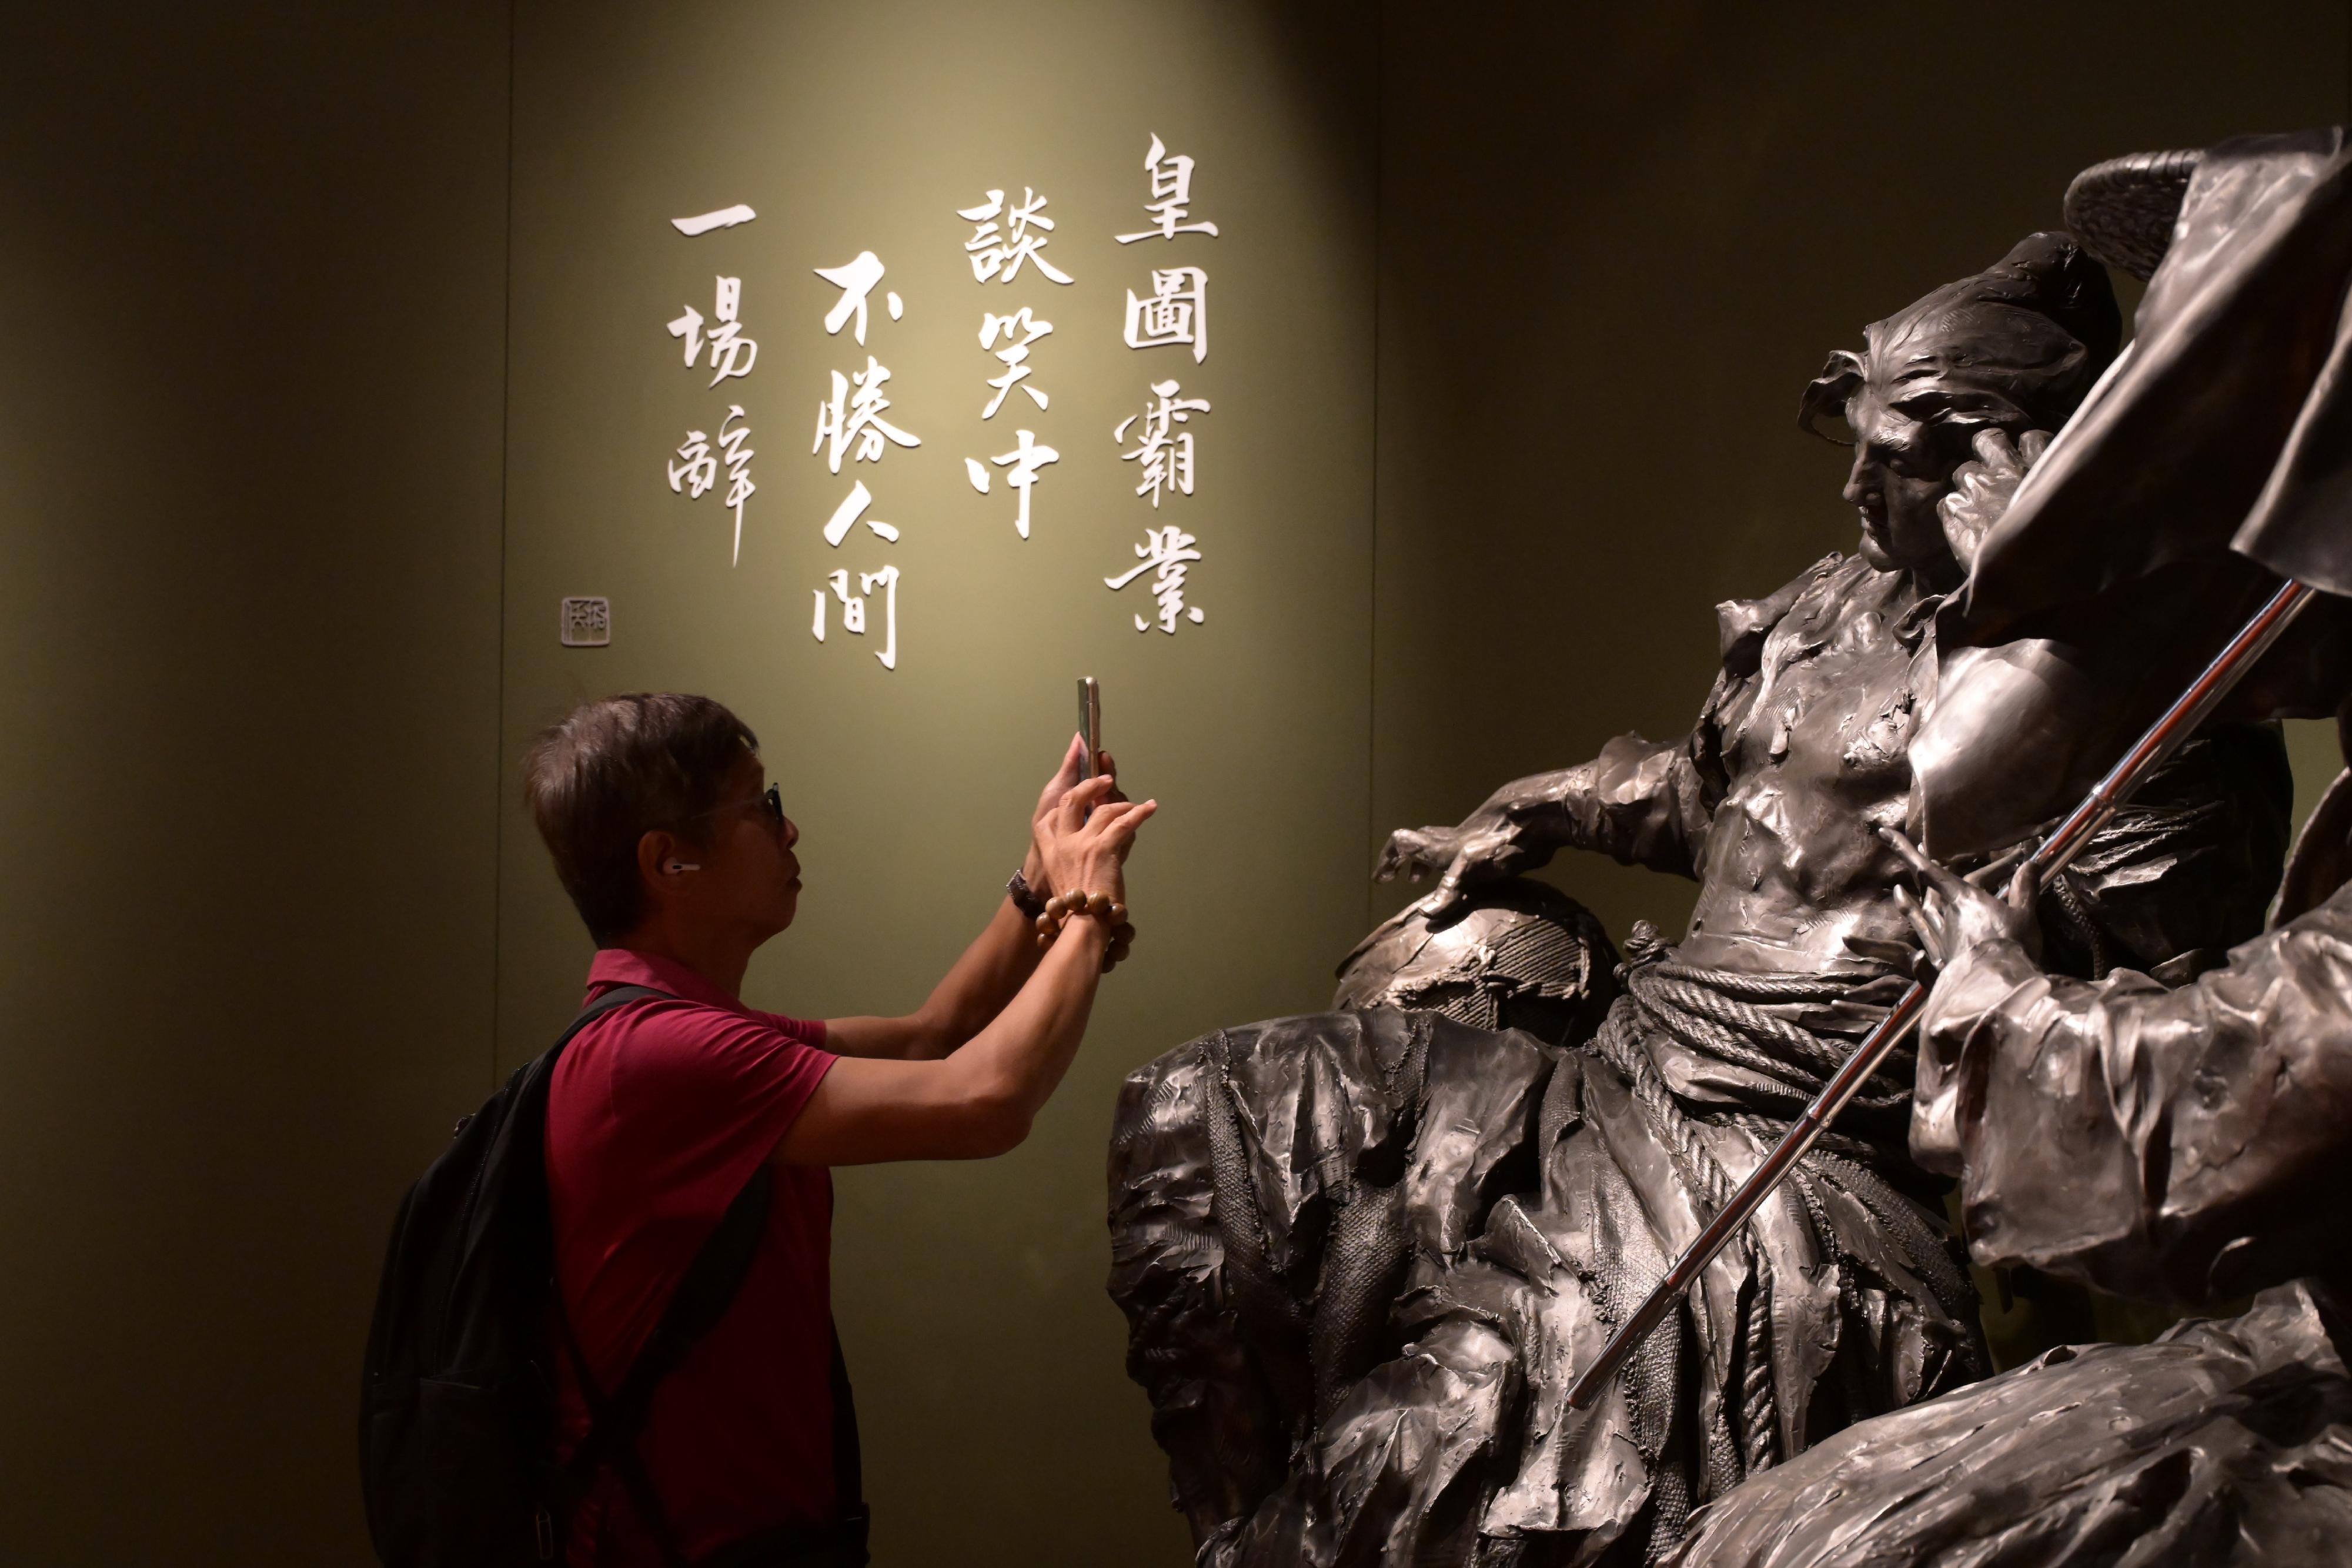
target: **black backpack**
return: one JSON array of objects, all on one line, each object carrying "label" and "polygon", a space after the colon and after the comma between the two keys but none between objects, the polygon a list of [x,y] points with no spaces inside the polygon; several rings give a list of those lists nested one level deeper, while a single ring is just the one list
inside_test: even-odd
[{"label": "black backpack", "polygon": [[[617,1472],[673,1568],[686,1563],[636,1454],[635,1442],[654,1388],[723,1313],[747,1274],[772,1198],[772,1169],[763,1162],[690,1265],[656,1328],[617,1390],[602,1396],[567,1342],[593,1418],[591,1431],[567,1463],[555,1459],[551,1322],[569,1339],[553,1289],[552,1232],[544,1167],[545,1115],[551,1074],[566,1044],[593,1018],[627,1002],[665,993],[622,986],[590,1002],[560,1039],[457,1125],[455,1140],[406,1194],[395,1219],[368,1340],[360,1421],[362,1478],[371,1537],[384,1568],[537,1568],[563,1559],[565,1518],[600,1469]],[[835,1478],[843,1518],[825,1531],[782,1531],[740,1542],[704,1560],[709,1565],[864,1564],[866,1530],[854,1406],[836,1336],[832,1350]]]}]

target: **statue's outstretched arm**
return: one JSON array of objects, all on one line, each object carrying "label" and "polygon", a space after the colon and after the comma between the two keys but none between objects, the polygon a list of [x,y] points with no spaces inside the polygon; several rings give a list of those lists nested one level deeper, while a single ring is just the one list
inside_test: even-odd
[{"label": "statue's outstretched arm", "polygon": [[1400,830],[1391,835],[1375,873],[1379,880],[1438,873],[1439,886],[1423,903],[1432,914],[1452,906],[1468,886],[1542,865],[1562,848],[1599,851],[1626,863],[1696,877],[1696,855],[1720,790],[1712,786],[1704,728],[1672,743],[1653,743],[1633,734],[1612,740],[1593,761],[1506,784],[1458,826]]},{"label": "statue's outstretched arm", "polygon": [[1543,865],[1561,848],[1598,851],[1626,863],[1696,878],[1701,850],[1715,810],[1728,789],[1722,738],[1734,717],[1753,699],[1764,641],[1801,596],[1844,559],[1832,552],[1765,599],[1726,602],[1717,608],[1722,669],[1693,730],[1676,740],[1659,744],[1631,734],[1612,740],[1590,763],[1520,779],[1500,789],[1458,826],[1399,830],[1391,835],[1375,870],[1378,881],[1436,874],[1440,883],[1420,906],[1429,915],[1442,914],[1460,902],[1465,888]]}]

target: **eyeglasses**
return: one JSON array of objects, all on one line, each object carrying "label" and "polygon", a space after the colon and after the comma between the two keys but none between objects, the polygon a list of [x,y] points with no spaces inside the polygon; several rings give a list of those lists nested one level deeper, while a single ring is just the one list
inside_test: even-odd
[{"label": "eyeglasses", "polygon": [[[785,821],[780,785],[772,783],[754,801],[766,817],[772,829],[781,829]],[[730,808],[741,802],[727,801],[688,817],[681,821],[692,821]]]}]

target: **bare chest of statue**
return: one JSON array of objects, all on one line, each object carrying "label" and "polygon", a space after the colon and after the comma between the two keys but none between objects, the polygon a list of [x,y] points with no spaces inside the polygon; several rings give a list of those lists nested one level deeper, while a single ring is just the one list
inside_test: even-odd
[{"label": "bare chest of statue", "polygon": [[1876,972],[1879,955],[1905,946],[1906,927],[1889,894],[1896,865],[1876,830],[1904,822],[1913,779],[1906,749],[1935,695],[1935,658],[1930,622],[1940,598],[1924,593],[1910,574],[1878,571],[1856,558],[1824,565],[1763,640],[1759,666],[1743,676],[1727,673],[1704,717],[1728,784],[1697,860],[1702,889],[1682,951],[1690,962],[1749,970]]}]

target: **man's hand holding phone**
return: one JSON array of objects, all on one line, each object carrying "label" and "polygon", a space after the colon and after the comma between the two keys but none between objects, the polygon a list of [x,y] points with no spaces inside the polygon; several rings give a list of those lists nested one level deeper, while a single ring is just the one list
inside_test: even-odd
[{"label": "man's hand holding phone", "polygon": [[1108,769],[1095,778],[1075,781],[1050,809],[1041,812],[1034,825],[1034,845],[1048,886],[1054,894],[1105,895],[1115,904],[1125,904],[1123,864],[1140,824],[1157,810],[1157,801],[1129,802],[1119,791]]},{"label": "man's hand holding phone", "polygon": [[[1061,806],[1066,796],[1083,783],[1093,782],[1082,778],[1086,755],[1086,737],[1075,734],[1056,771],[1045,786],[1033,813],[1031,844],[1022,871],[1024,879],[1040,898],[1064,890],[1054,883],[1040,845],[1049,816]],[[1107,788],[1088,796],[1088,803],[1126,804],[1129,799],[1117,787],[1115,758],[1106,751],[1096,752],[1096,775],[1108,781]]]}]

